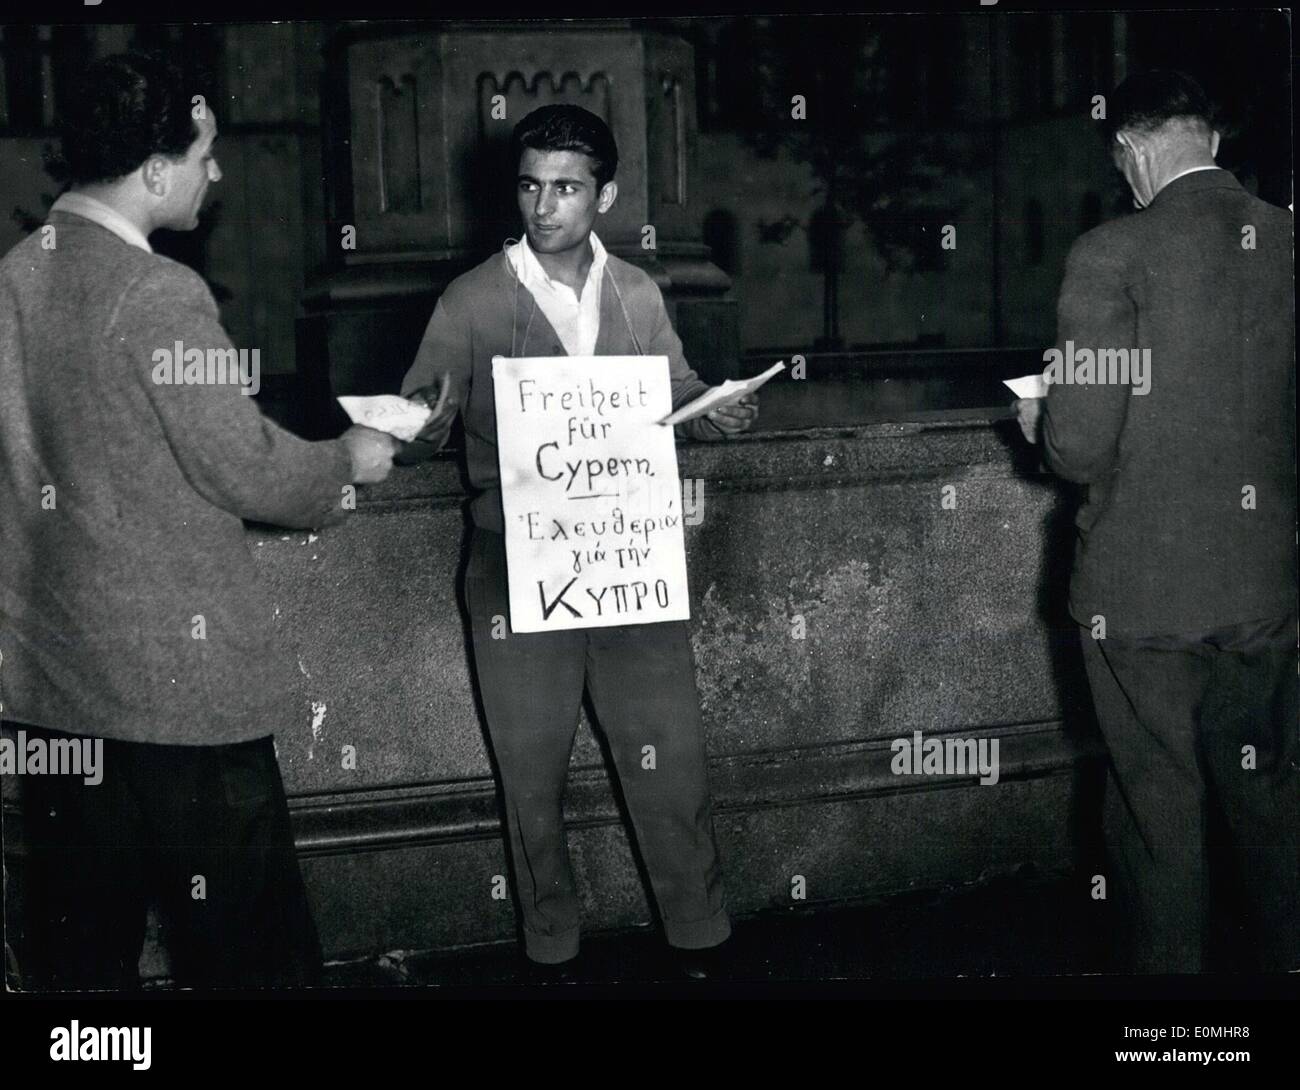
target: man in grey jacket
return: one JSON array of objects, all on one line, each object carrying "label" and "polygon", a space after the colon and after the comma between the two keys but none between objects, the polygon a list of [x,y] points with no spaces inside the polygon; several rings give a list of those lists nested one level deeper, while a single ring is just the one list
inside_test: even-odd
[{"label": "man in grey jacket", "polygon": [[101,781],[66,775],[24,776],[25,836],[31,853],[26,982],[35,987],[133,987],[149,900],[159,902],[175,976],[184,984],[244,985],[312,981],[319,974],[320,950],[299,873],[272,736],[298,712],[285,700],[289,663],[272,636],[271,609],[245,543],[244,518],[298,529],[325,526],[346,517],[356,482],[381,481],[390,470],[395,441],[360,427],[331,442],[305,443],[263,417],[245,390],[212,295],[194,272],[151,251],[147,238],[155,228],[194,229],[207,186],[219,180],[212,111],[160,60],[118,55],[92,65],[62,120],[62,165],[71,187],[54,203],[48,222],[0,261],[0,698],[29,747],[88,737],[104,741]]},{"label": "man in grey jacket", "polygon": [[[1070,252],[1058,306],[1058,343],[1048,362],[1049,396],[1017,404],[1028,437],[1042,437],[1048,464],[1061,476],[1086,486],[1070,593],[1097,715],[1114,767],[1104,816],[1111,857],[1108,897],[1124,921],[1129,966],[1142,972],[1184,973],[1233,966],[1275,971],[1299,967],[1300,753],[1297,743],[1295,375],[1292,215],[1253,197],[1213,160],[1220,142],[1205,95],[1192,79],[1174,71],[1131,76],[1108,101],[1107,134],[1112,154],[1142,212],[1100,226],[1079,239]],[[1214,901],[1232,901],[1239,950],[1216,950]]]}]

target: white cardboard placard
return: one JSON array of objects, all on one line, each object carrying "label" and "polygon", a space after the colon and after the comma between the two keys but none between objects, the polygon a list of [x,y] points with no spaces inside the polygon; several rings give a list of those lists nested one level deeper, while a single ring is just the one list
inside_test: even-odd
[{"label": "white cardboard placard", "polygon": [[683,620],[689,617],[681,491],[672,427],[656,423],[672,411],[668,359],[664,356],[631,356],[508,358],[497,356],[492,363],[512,631],[522,633]]}]

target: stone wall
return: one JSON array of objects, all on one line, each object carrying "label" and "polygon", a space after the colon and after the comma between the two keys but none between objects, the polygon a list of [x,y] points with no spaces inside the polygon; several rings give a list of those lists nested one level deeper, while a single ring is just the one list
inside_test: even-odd
[{"label": "stone wall", "polygon": [[[723,445],[691,444],[680,449],[682,476],[703,483],[703,520],[687,529],[695,651],[729,905],[738,914],[791,904],[792,876],[805,878],[808,904],[971,882],[1026,867],[1069,872],[1087,848],[1088,807],[1097,766],[1072,630],[1059,611],[1070,540],[1061,487],[1024,461],[1023,447],[987,418],[754,435]],[[365,490],[352,520],[317,536],[252,530],[250,544],[279,606],[278,623],[300,666],[293,682],[303,715],[277,735],[302,855],[328,956],[342,957],[395,949],[441,948],[510,939],[515,927],[511,901],[491,899],[493,875],[508,874],[490,761],[477,707],[458,587],[465,533],[459,472],[448,460],[396,471],[387,483]],[[566,809],[573,860],[590,928],[644,924],[653,918],[597,738],[584,720],[573,754]],[[915,732],[999,740],[1000,774],[996,785],[980,786],[975,777],[895,776],[890,742]]]},{"label": "stone wall", "polygon": [[[735,914],[954,886],[1021,871],[1084,875],[1095,837],[1099,757],[1072,627],[1061,612],[1070,546],[1069,498],[995,413],[968,412],[917,423],[755,433],[726,444],[687,444],[679,449],[681,474],[703,498],[702,521],[687,528],[693,635],[728,902]],[[363,490],[354,517],[317,535],[250,528],[249,545],[276,604],[279,628],[299,667],[289,680],[302,713],[276,734],[302,861],[328,958],[340,959],[395,950],[447,949],[514,938],[513,902],[491,898],[494,876],[508,874],[493,775],[477,702],[458,587],[466,528],[460,469],[445,457]],[[589,929],[649,924],[653,916],[597,736],[585,718],[574,749],[566,808],[570,846]],[[893,773],[891,742],[914,733],[999,741],[998,780]],[[16,777],[4,777],[8,935],[21,946],[22,841]],[[155,932],[141,965],[147,976],[167,972]],[[792,900],[794,876],[803,876],[807,900]]]}]

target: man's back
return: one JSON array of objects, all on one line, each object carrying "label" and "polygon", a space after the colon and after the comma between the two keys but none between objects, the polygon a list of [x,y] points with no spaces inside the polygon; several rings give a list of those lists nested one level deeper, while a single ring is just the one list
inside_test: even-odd
[{"label": "man's back", "polygon": [[[1047,430],[1048,458],[1063,475],[1088,482],[1090,494],[1078,517],[1081,540],[1071,593],[1072,613],[1084,624],[1100,613],[1115,631],[1135,635],[1199,631],[1285,613],[1295,606],[1295,486],[1294,335],[1291,214],[1248,195],[1228,171],[1213,169],[1186,174],[1167,185],[1145,211],[1098,228],[1079,240],[1071,254],[1060,304],[1058,343],[1073,340],[1075,349],[1150,349],[1149,394],[1133,395],[1128,387],[1053,386],[1049,406],[1069,403],[1068,423]],[[1118,439],[1106,453],[1106,437],[1118,426]]]},{"label": "man's back", "polygon": [[267,422],[234,384],[165,384],[155,381],[155,352],[229,350],[211,295],[196,275],[172,261],[137,248],[82,217],[53,213],[54,248],[45,249],[38,231],[0,260],[0,506],[0,632],[5,660],[0,676],[7,718],[129,740],[184,744],[220,744],[266,735],[278,725],[277,694],[283,687],[283,655],[274,648],[269,602],[256,582],[240,518],[298,526],[319,525],[340,516],[341,487],[351,480],[348,453],[338,444],[305,444]]}]

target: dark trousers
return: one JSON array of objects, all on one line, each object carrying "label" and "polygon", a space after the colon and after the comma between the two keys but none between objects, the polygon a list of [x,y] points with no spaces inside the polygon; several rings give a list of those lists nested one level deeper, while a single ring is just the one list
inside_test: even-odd
[{"label": "dark trousers", "polygon": [[[1192,973],[1228,968],[1278,972],[1300,966],[1298,888],[1300,870],[1300,753],[1298,729],[1296,621],[1294,617],[1234,626],[1198,637],[1094,638],[1082,629],[1084,656],[1099,724],[1112,757],[1104,819],[1113,880],[1109,896],[1122,922],[1126,961],[1137,972]],[[1216,946],[1214,935],[1234,941]]]},{"label": "dark trousers", "polygon": [[[136,988],[149,902],[157,903],[175,981],[182,986],[253,987],[310,984],[320,980],[321,951],[295,854],[286,799],[271,737],[220,746],[171,746],[104,740],[101,783],[86,785],[78,775],[27,775],[23,781],[25,829],[31,855],[27,909],[29,941],[23,967],[26,984],[33,989]],[[28,737],[69,737],[30,726],[22,726]]]},{"label": "dark trousers", "polygon": [[[702,949],[722,942],[730,934],[713,827],[694,663],[686,624],[678,622],[527,634],[509,632],[504,537],[476,529],[466,579],[466,599],[472,622],[475,667],[501,783],[526,952],[533,961],[556,963],[577,955],[581,915],[566,843],[561,804],[585,684],[612,755],[670,945]],[[647,767],[646,746],[653,746],[653,768]]]}]

